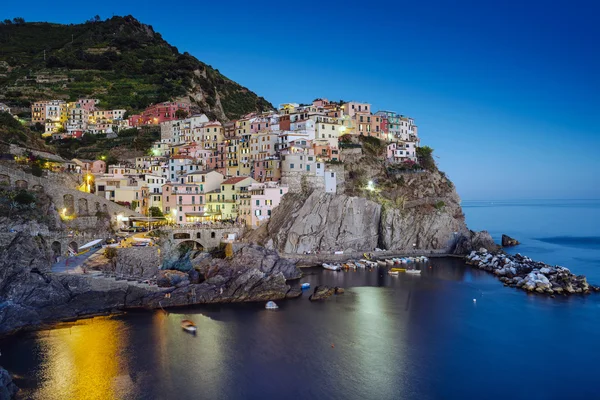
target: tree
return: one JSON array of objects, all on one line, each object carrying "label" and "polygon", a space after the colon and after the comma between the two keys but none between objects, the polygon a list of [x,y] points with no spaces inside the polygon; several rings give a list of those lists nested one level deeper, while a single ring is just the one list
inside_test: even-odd
[{"label": "tree", "polygon": [[176,118],[179,119],[185,119],[188,115],[187,111],[186,111],[182,109],[178,109],[175,113]]},{"label": "tree", "polygon": [[164,216],[160,208],[155,206],[154,206],[149,208],[149,213],[151,217],[164,217]]},{"label": "tree", "polygon": [[433,158],[433,149],[428,146],[417,147],[416,152],[418,162],[421,166],[423,168],[430,171],[434,171],[437,167]]},{"label": "tree", "polygon": [[104,256],[109,260],[110,270],[114,273],[116,269],[117,255],[117,249],[112,247],[106,247],[104,251]]},{"label": "tree", "polygon": [[43,171],[40,165],[36,162],[37,163],[33,163],[31,169],[32,169],[32,173],[34,176],[41,177],[43,173]]},{"label": "tree", "polygon": [[25,22],[24,18],[20,17],[16,17],[13,19],[13,23],[17,25],[24,24]]}]

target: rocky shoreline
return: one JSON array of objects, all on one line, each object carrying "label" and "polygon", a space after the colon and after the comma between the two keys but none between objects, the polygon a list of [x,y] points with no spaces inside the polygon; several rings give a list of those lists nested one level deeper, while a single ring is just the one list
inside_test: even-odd
[{"label": "rocky shoreline", "polygon": [[10,374],[4,369],[0,366],[0,400],[8,400],[13,398],[17,393],[19,389],[14,383]]},{"label": "rocky shoreline", "polygon": [[600,292],[600,287],[589,284],[585,276],[572,274],[569,269],[559,266],[553,266],[533,260],[520,254],[510,255],[500,252],[488,252],[485,248],[478,251],[473,251],[465,257],[466,263],[496,275],[505,286],[515,287],[528,292],[553,296],[557,295],[588,294],[594,292]]}]

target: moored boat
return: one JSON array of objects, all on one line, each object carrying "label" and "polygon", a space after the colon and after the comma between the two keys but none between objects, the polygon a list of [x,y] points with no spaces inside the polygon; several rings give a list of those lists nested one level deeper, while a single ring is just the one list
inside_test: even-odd
[{"label": "moored boat", "polygon": [[381,260],[378,260],[376,264],[381,267],[385,267],[387,265],[385,261]]},{"label": "moored boat", "polygon": [[310,288],[310,283],[306,282],[301,284],[301,289],[306,289]]},{"label": "moored boat", "polygon": [[272,301],[268,301],[266,304],[265,308],[269,310],[279,309],[277,308],[279,308],[277,304],[276,303]]},{"label": "moored boat", "polygon": [[182,329],[188,332],[192,333],[196,333],[197,329],[196,325],[190,320],[185,319],[181,321],[181,325]]},{"label": "moored boat", "polygon": [[408,274],[412,274],[419,275],[421,274],[421,270],[413,269],[410,269],[406,270],[407,275]]},{"label": "moored boat", "polygon": [[395,272],[406,272],[406,269],[404,268],[391,268],[390,271]]},{"label": "moored boat", "polygon": [[335,271],[337,271],[341,268],[339,267],[341,266],[334,264],[323,263],[322,265],[324,269]]},{"label": "moored boat", "polygon": [[389,270],[388,273],[390,275],[399,275],[399,271],[395,271]]}]

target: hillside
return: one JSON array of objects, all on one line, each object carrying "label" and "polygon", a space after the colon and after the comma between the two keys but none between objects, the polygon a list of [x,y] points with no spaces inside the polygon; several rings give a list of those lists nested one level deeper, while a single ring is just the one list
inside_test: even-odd
[{"label": "hillside", "polygon": [[41,138],[39,132],[34,132],[29,128],[25,126],[8,113],[4,112],[0,112],[0,153],[4,152],[8,152],[8,145],[16,145],[38,150],[54,152],[54,149],[46,144]]},{"label": "hillside", "polygon": [[141,23],[131,16],[121,17],[116,16],[105,21],[95,20],[81,24],[27,23],[0,24],[0,101],[17,106],[28,107],[33,100],[57,98],[72,101],[82,97],[92,97],[101,99],[100,108],[123,108],[137,112],[150,104],[178,98],[190,100],[193,112],[204,113],[220,120],[233,119],[250,112],[271,109],[271,104],[248,89],[225,77],[217,70],[186,53],[181,54],[176,47],[170,45],[150,26]]}]

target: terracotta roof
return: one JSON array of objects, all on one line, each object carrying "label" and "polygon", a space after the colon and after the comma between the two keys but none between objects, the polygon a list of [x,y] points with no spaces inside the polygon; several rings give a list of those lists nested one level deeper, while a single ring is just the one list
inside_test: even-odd
[{"label": "terracotta roof", "polygon": [[234,177],[228,179],[221,183],[224,184],[235,184],[240,182],[244,180],[250,178],[248,177]]}]

